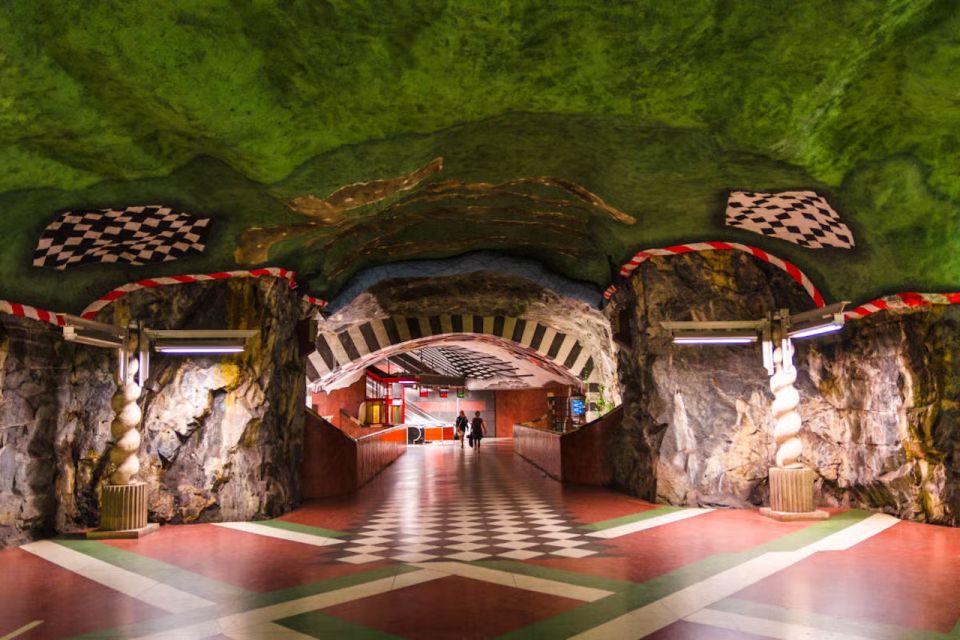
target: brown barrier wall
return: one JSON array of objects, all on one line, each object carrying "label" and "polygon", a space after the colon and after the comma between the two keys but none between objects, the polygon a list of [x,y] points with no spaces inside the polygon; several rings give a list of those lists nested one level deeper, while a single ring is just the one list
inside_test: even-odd
[{"label": "brown barrier wall", "polygon": [[620,429],[623,417],[622,407],[618,407],[604,416],[577,430],[562,434],[543,429],[514,424],[514,451],[554,478],[563,482],[604,486],[612,484],[613,468],[610,456],[613,436]]},{"label": "brown barrier wall", "polygon": [[556,480],[562,480],[561,453],[561,435],[550,431],[518,425],[513,425],[514,451],[527,460],[544,471]]},{"label": "brown barrier wall", "polygon": [[379,433],[362,437],[356,441],[357,445],[356,465],[357,471],[357,488],[364,485],[406,451],[407,441],[407,431],[405,427],[384,430]]},{"label": "brown barrier wall", "polygon": [[[390,464],[406,450],[406,429],[402,427],[378,430],[355,438],[308,410],[306,414],[304,433],[304,452],[301,473],[304,498],[320,498],[346,494],[357,490]],[[352,433],[360,430],[350,426]]]},{"label": "brown barrier wall", "polygon": [[561,460],[562,478],[563,482],[606,486],[611,484],[613,479],[613,467],[610,457],[613,435],[621,426],[623,415],[622,405],[595,421],[575,431],[564,434],[561,438]]}]

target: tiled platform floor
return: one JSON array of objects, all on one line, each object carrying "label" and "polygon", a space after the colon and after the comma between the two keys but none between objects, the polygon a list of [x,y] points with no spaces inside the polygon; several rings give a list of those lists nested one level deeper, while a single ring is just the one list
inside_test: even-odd
[{"label": "tiled platform floor", "polygon": [[489,440],[479,452],[446,445],[414,448],[355,496],[312,502],[274,522],[170,526],[143,540],[94,542],[66,537],[0,552],[0,638],[274,638],[624,638],[947,639],[960,637],[960,530],[901,522],[884,515],[848,510],[819,523],[777,523],[750,511],[682,509],[655,506],[611,491],[560,486],[513,454],[510,441]]}]

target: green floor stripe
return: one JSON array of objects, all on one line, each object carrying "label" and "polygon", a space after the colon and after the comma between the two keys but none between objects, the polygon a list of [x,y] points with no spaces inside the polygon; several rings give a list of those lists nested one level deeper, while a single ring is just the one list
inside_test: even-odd
[{"label": "green floor stripe", "polygon": [[227,583],[219,581],[174,565],[94,540],[55,539],[54,542],[71,549],[126,570],[215,602],[223,602],[247,595],[251,592]]},{"label": "green floor stripe", "polygon": [[116,640],[172,631],[176,629],[219,617],[243,612],[361,584],[384,578],[420,570],[408,565],[398,564],[321,581],[266,593],[252,593],[217,607],[209,607],[188,612],[172,614],[111,629],[75,636],[76,640]]},{"label": "green floor stripe", "polygon": [[873,514],[864,511],[851,510],[814,524],[743,552],[728,554],[718,554],[675,570],[602,599],[538,622],[501,637],[513,640],[538,640],[566,638],[585,631],[706,579],[721,572],[732,568],[768,552],[796,550],[848,527]]},{"label": "green floor stripe", "polygon": [[481,560],[471,562],[470,564],[491,569],[520,574],[561,582],[573,585],[612,591],[622,591],[636,585],[627,581],[551,568],[509,560]]},{"label": "green floor stripe", "polygon": [[949,634],[950,638],[960,638],[960,619],[958,619],[957,624],[953,628]]},{"label": "green floor stripe", "polygon": [[584,525],[581,525],[582,528],[596,530],[603,530],[652,518],[684,510],[680,507],[668,506],[663,506],[649,510],[602,521]]},{"label": "green floor stripe", "polygon": [[866,637],[876,640],[947,640],[951,637],[946,634],[874,622],[820,614],[734,598],[728,598],[711,605],[709,609],[791,624],[795,624],[819,628],[825,630]]},{"label": "green floor stripe", "polygon": [[251,523],[312,535],[337,538],[350,535],[349,533],[312,526],[284,520],[275,519],[271,520],[258,521]]},{"label": "green floor stripe", "polygon": [[289,618],[275,621],[275,623],[296,631],[318,638],[347,638],[359,640],[401,640],[400,637],[338,618],[318,611],[314,611]]}]

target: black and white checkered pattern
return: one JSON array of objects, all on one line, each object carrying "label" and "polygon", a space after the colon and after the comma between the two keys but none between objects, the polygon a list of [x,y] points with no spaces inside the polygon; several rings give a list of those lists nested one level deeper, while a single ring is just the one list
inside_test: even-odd
[{"label": "black and white checkered pattern", "polygon": [[505,487],[493,478],[472,486],[454,499],[413,501],[409,496],[396,496],[385,503],[345,540],[345,544],[337,546],[330,560],[356,564],[388,560],[404,562],[469,561],[494,558],[520,560],[544,557],[582,558],[610,552],[609,547],[563,515],[560,509],[533,491],[520,487]]},{"label": "black and white checkered pattern", "polygon": [[191,253],[204,251],[209,219],[196,217],[186,213],[179,213],[166,206],[135,206],[122,209],[103,209],[67,211],[43,230],[34,254],[33,265],[39,267],[52,267],[61,270],[73,265],[87,263],[127,263],[133,265],[141,265],[149,262],[172,261]]},{"label": "black and white checkered pattern", "polygon": [[824,198],[812,191],[795,191],[775,193],[760,193],[744,191],[736,191],[729,194],[726,212],[726,225],[785,240],[806,248],[817,249],[827,246],[849,249],[854,247],[854,239],[851,232]]}]

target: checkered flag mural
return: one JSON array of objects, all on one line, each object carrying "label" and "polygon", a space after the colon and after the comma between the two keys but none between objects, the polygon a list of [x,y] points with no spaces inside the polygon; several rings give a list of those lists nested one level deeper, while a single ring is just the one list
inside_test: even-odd
[{"label": "checkered flag mural", "polygon": [[174,212],[171,208],[162,206],[135,206],[122,209],[103,209],[66,211],[43,230],[34,254],[33,265],[39,267],[51,267],[62,270],[77,264],[92,263],[124,263],[141,266],[145,263],[176,260],[192,252],[204,252],[209,219],[195,217],[189,214]]},{"label": "checkered flag mural", "polygon": [[760,193],[744,191],[733,191],[728,198],[725,221],[726,225],[781,239],[807,248],[818,249],[827,246],[849,249],[854,247],[855,242],[851,232],[824,198],[812,191],[794,191],[775,193]]}]

